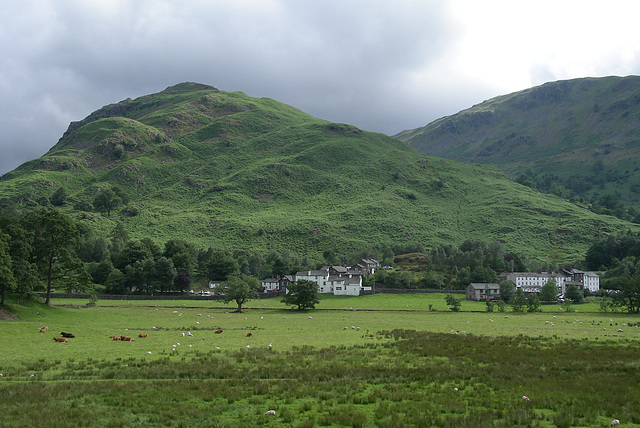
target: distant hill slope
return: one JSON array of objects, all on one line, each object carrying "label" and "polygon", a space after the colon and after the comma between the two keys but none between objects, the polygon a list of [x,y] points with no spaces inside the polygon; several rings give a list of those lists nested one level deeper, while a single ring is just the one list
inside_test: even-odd
[{"label": "distant hill slope", "polygon": [[639,205],[640,189],[640,84],[640,76],[589,78],[554,82],[522,91],[494,98],[453,115],[441,118],[421,128],[404,131],[394,136],[423,153],[471,163],[480,163],[496,166],[515,178],[520,174],[526,174],[535,180],[543,190],[548,190],[551,183],[560,184],[570,191],[571,195],[580,195],[593,201],[605,194],[614,194],[627,205]]},{"label": "distant hill slope", "polygon": [[[0,200],[28,205],[63,204],[61,208],[81,220],[86,228],[105,235],[120,221],[133,238],[151,237],[160,243],[172,238],[185,239],[200,246],[265,252],[285,249],[318,260],[326,249],[340,255],[387,246],[419,243],[425,246],[460,243],[468,239],[501,240],[507,250],[547,260],[552,255],[568,260],[579,259],[595,237],[636,226],[616,219],[597,215],[552,196],[547,196],[515,183],[496,169],[424,156],[398,140],[345,125],[320,120],[272,99],[257,99],[241,93],[223,92],[209,86],[185,82],[155,94],[107,106],[72,124],[57,144],[44,156],[24,164],[0,179]],[[117,190],[127,203],[108,217],[92,207],[96,195],[108,188]]]}]

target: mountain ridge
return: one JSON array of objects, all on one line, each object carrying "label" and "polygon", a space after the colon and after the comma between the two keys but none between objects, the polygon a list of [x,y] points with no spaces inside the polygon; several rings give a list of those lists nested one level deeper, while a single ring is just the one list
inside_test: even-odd
[{"label": "mountain ridge", "polygon": [[534,180],[542,190],[549,191],[549,178],[566,189],[569,196],[580,196],[594,203],[602,194],[612,193],[627,204],[638,206],[640,201],[640,178],[636,160],[640,154],[640,76],[617,77],[611,76],[602,78],[585,78],[551,82],[525,90],[492,98],[455,114],[438,119],[422,127],[403,131],[394,136],[423,153],[469,163],[480,163],[498,167],[514,178],[523,173]]},{"label": "mountain ridge", "polygon": [[[155,240],[186,239],[201,246],[244,251],[292,251],[318,260],[326,249],[342,254],[415,244],[428,248],[440,244],[459,244],[468,239],[502,242],[507,250],[540,259],[577,260],[596,237],[637,226],[611,217],[594,215],[587,210],[512,182],[502,171],[486,166],[470,166],[459,162],[422,155],[399,140],[380,134],[363,131],[354,126],[325,121],[268,98],[254,98],[239,92],[225,92],[208,85],[186,83],[169,87],[164,91],[106,106],[72,125],[48,153],[4,175],[0,181],[0,198],[5,204],[16,203],[26,207],[51,206],[57,191],[68,195],[59,208],[77,218],[88,231],[105,236],[120,222],[132,237],[150,237]],[[108,189],[117,190],[125,203],[112,217],[101,214],[93,204],[97,194]]]}]

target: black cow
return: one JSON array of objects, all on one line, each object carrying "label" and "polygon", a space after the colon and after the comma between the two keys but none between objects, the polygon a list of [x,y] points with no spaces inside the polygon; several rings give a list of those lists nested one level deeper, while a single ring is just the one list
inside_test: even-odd
[{"label": "black cow", "polygon": [[73,338],[75,337],[74,334],[70,333],[61,332],[61,336],[65,338]]}]

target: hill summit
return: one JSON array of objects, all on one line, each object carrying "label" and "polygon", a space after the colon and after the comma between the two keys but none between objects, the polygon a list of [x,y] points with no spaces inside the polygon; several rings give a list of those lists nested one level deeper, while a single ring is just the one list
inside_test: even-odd
[{"label": "hill summit", "polygon": [[[325,250],[341,255],[405,245],[431,246],[445,244],[457,245],[468,239],[502,242],[506,249],[533,257],[548,258],[552,253],[574,261],[601,234],[634,227],[629,223],[597,215],[555,197],[547,196],[514,182],[494,168],[424,156],[395,138],[360,130],[354,126],[321,120],[290,106],[267,98],[256,98],[195,83],[182,83],[155,94],[102,107],[79,122],[74,122],[45,156],[29,161],[1,178],[0,197],[4,203],[18,203],[24,206],[55,205],[79,219],[87,229],[106,236],[120,222],[132,238],[149,237],[160,242],[180,238],[204,247],[267,252],[287,250],[317,260]],[[122,203],[105,212],[96,202],[97,196],[109,191],[116,193]]]}]

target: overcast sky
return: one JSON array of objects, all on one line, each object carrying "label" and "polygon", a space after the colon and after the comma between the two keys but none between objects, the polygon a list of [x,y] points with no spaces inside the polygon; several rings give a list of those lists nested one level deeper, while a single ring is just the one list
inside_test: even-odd
[{"label": "overcast sky", "polygon": [[18,0],[0,3],[0,175],[26,161],[41,156],[58,141],[70,122],[80,120],[104,105],[156,92],[180,82],[191,81],[212,85],[223,91],[241,91],[252,96],[274,98],[323,119],[353,124],[365,130],[389,134],[426,125],[433,120],[457,112],[492,97],[552,81],[577,77],[640,74],[640,1],[540,0],[449,0],[433,1],[317,0]]}]

